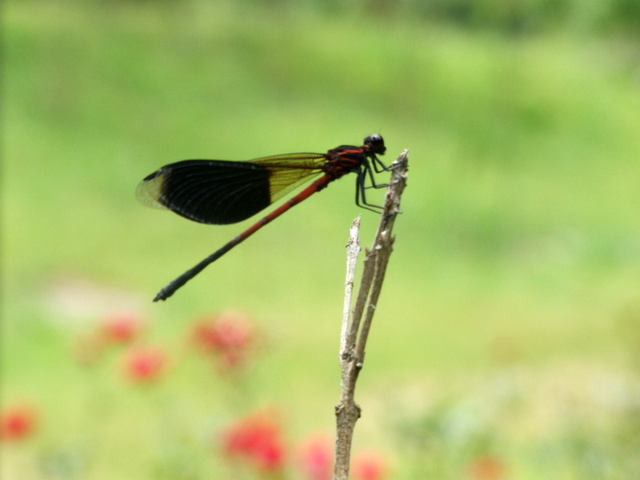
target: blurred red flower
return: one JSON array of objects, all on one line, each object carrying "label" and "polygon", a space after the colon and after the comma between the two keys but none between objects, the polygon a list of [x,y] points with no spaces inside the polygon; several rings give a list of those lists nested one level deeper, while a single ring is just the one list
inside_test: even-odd
[{"label": "blurred red flower", "polygon": [[107,351],[108,347],[114,344],[121,344],[130,343],[134,340],[139,337],[144,325],[140,316],[132,312],[118,312],[108,314],[99,319],[96,328],[82,334],[76,338],[72,347],[72,352],[75,358],[80,364],[87,365],[92,365],[98,362],[104,355]]},{"label": "blurred red flower", "polygon": [[232,311],[227,311],[218,316],[204,319],[196,323],[193,328],[192,336],[196,344],[204,350],[216,354],[221,362],[221,366],[227,369],[241,367],[245,363],[249,350],[252,346],[254,335],[254,330],[248,317],[244,314]]},{"label": "blurred red flower", "polygon": [[125,372],[130,379],[141,382],[147,382],[155,380],[162,374],[166,366],[166,354],[160,349],[156,347],[136,347],[128,351],[124,359],[124,366]]},{"label": "blurred red flower", "polygon": [[506,465],[504,461],[497,456],[489,455],[479,455],[471,460],[468,466],[468,474],[470,479],[477,480],[500,480],[506,477]]},{"label": "blurred red flower", "polygon": [[228,426],[222,435],[222,448],[224,453],[230,456],[250,461],[261,473],[271,473],[281,470],[284,464],[285,450],[281,429],[273,417],[264,411],[240,419]]},{"label": "blurred red flower", "polygon": [[35,427],[36,421],[36,413],[33,407],[26,405],[14,405],[6,408],[0,411],[0,438],[4,441],[10,441],[22,439],[32,433]]},{"label": "blurred red flower", "polygon": [[105,316],[99,322],[102,333],[106,340],[116,343],[129,343],[138,337],[144,327],[144,323],[139,315],[133,312],[117,312]]},{"label": "blurred red flower", "polygon": [[333,446],[331,437],[323,434],[317,434],[308,438],[302,442],[299,448],[298,454],[300,466],[305,478],[311,480],[331,480],[333,477]]},{"label": "blurred red flower", "polygon": [[353,478],[357,480],[380,480],[386,477],[387,469],[386,462],[379,453],[372,451],[365,451],[357,453],[354,457],[351,470],[352,470]]}]

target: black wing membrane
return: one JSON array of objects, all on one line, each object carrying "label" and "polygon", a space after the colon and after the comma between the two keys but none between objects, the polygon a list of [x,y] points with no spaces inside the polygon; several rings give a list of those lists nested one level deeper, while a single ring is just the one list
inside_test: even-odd
[{"label": "black wing membrane", "polygon": [[247,219],[265,208],[299,185],[322,172],[320,167],[324,162],[325,154],[302,153],[259,158],[251,161],[186,160],[166,165],[148,176],[138,185],[137,196],[142,203],[152,207],[169,209],[189,219],[206,224],[231,224]]}]

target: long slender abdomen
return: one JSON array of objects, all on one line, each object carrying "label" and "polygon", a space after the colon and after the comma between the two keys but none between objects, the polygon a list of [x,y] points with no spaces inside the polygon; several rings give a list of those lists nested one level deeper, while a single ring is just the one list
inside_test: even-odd
[{"label": "long slender abdomen", "polygon": [[329,183],[336,178],[327,174],[315,181],[296,195],[289,199],[277,208],[262,218],[212,254],[165,286],[154,298],[154,302],[161,300],[165,300],[171,296],[180,288],[199,273],[210,264],[217,260],[233,248],[248,238],[264,226],[313,194],[325,187]]}]

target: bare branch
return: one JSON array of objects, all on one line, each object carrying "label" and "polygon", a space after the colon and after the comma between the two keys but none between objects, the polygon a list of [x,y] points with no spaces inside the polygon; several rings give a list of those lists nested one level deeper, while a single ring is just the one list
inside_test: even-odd
[{"label": "bare branch", "polygon": [[347,336],[353,289],[354,288],[357,259],[361,249],[358,237],[361,217],[359,215],[353,222],[350,231],[349,240],[347,244],[347,261],[345,287],[345,295],[343,313],[343,318],[340,345],[340,359],[346,353]]},{"label": "bare branch", "polygon": [[354,400],[355,389],[358,375],[363,366],[366,344],[374,313],[376,309],[394,240],[392,230],[396,217],[400,211],[400,199],[406,184],[406,175],[408,167],[408,152],[406,149],[391,166],[392,174],[378,228],[372,248],[366,252],[365,262],[361,282],[351,318],[347,318],[351,302],[355,269],[355,259],[360,248],[357,239],[358,229],[355,225],[359,218],[354,221],[348,246],[347,275],[345,294],[345,314],[341,331],[340,360],[342,376],[340,402],[335,408],[337,427],[334,474],[334,480],[348,480],[352,440],[356,422],[360,416],[361,410]]}]

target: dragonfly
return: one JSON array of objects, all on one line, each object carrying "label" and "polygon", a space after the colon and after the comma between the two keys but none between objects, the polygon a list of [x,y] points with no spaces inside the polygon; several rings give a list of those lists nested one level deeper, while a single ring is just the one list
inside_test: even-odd
[{"label": "dragonfly", "polygon": [[210,255],[162,288],[154,298],[154,302],[167,299],[205,268],[285,212],[348,173],[356,173],[356,205],[379,213],[380,207],[366,201],[366,190],[370,188],[382,188],[388,185],[376,183],[375,175],[390,170],[377,156],[385,154],[386,148],[382,135],[374,134],[365,138],[362,146],[342,145],[329,150],[325,153],[292,153],[263,157],[245,161],[211,160],[185,160],[165,165],[144,178],[137,187],[136,196],[141,203],[153,207],[170,210],[190,220],[205,224],[222,225],[240,222],[263,210],[296,188],[316,177],[309,185],[253,224]]}]

